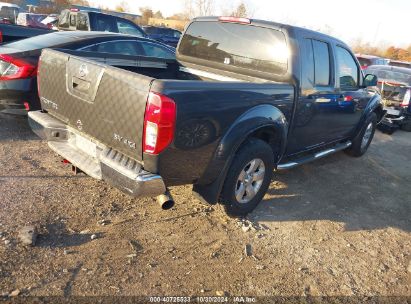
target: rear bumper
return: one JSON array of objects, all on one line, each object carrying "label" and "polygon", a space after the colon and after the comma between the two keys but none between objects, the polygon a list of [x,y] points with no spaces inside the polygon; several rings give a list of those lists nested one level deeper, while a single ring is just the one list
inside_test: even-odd
[{"label": "rear bumper", "polygon": [[386,114],[384,118],[382,123],[388,125],[396,125],[394,124],[400,125],[404,123],[408,123],[411,119],[411,113],[408,112],[406,108],[394,107],[386,107],[385,110],[386,110]]},{"label": "rear bumper", "polygon": [[89,153],[80,147],[77,139],[79,135],[84,136],[48,114],[39,111],[29,112],[29,123],[33,131],[41,138],[48,141],[48,144],[51,149],[87,174],[94,178],[107,181],[110,184],[130,195],[135,197],[150,196],[156,196],[165,193],[166,187],[161,176],[152,173],[144,170],[141,164],[110,148],[92,139],[87,139],[96,146],[92,153]]},{"label": "rear bumper", "polygon": [[0,112],[7,113],[18,114],[22,114],[26,115],[27,113],[24,103],[26,102],[30,105],[30,110],[40,110],[40,103],[37,95],[36,82],[36,78],[28,78],[26,79],[20,79],[14,80],[0,81]]}]

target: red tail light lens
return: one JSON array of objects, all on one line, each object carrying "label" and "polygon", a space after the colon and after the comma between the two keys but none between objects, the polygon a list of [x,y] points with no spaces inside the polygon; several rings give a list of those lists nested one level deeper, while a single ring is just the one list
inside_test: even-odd
[{"label": "red tail light lens", "polygon": [[154,92],[150,92],[148,97],[145,114],[144,123],[143,146],[143,152],[153,154],[158,154],[164,150],[172,141],[174,137],[174,133],[176,117],[176,104],[171,98]]},{"label": "red tail light lens", "polygon": [[10,80],[27,78],[31,76],[34,76],[36,71],[36,67],[32,65],[21,59],[15,58],[11,56],[7,55],[0,55],[0,80]]},{"label": "red tail light lens", "polygon": [[344,102],[352,102],[353,101],[353,97],[348,95],[349,96],[345,96],[344,98]]},{"label": "red tail light lens", "polygon": [[410,103],[411,95],[411,90],[409,89],[408,89],[405,94],[402,102],[400,105],[402,107],[408,107]]},{"label": "red tail light lens", "polygon": [[0,32],[0,43],[4,42],[3,41],[3,35],[1,31]]}]

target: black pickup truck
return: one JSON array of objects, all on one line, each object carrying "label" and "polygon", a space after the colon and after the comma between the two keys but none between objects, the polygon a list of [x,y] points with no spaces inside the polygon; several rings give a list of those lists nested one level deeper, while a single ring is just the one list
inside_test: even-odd
[{"label": "black pickup truck", "polygon": [[157,196],[164,209],[173,205],[172,199],[167,192],[167,186],[191,184],[197,197],[211,204],[222,203],[229,215],[238,216],[247,214],[262,200],[270,184],[274,170],[287,169],[344,149],[353,156],[360,156],[365,153],[372,140],[377,123],[383,118],[384,114],[379,95],[366,88],[377,85],[376,75],[363,76],[360,65],[347,45],[337,39],[306,29],[271,22],[228,17],[204,17],[194,19],[184,32],[177,49],[177,60],[162,60],[143,66],[117,68],[54,50],[43,50],[39,71],[39,89],[43,111],[29,112],[30,125],[38,135],[47,140],[50,148],[90,176],[107,181],[132,196]]}]

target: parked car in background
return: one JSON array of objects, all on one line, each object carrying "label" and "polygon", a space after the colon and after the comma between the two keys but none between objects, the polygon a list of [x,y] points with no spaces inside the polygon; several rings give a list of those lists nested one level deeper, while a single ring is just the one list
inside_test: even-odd
[{"label": "parked car in background", "polygon": [[77,9],[68,9],[62,11],[59,17],[58,28],[59,30],[70,31],[94,31],[111,32],[132,35],[138,37],[147,37],[147,34],[137,25],[131,21],[120,17],[102,13],[89,11],[81,11]]},{"label": "parked car in background", "polygon": [[147,26],[142,27],[147,34],[149,38],[156,40],[174,47],[177,47],[177,45],[181,36],[181,32],[177,30],[165,27]]},{"label": "parked car in background", "polygon": [[391,66],[402,67],[406,68],[411,69],[411,62],[408,62],[396,60],[389,60],[388,64]]},{"label": "parked car in background", "polygon": [[411,94],[411,69],[401,67],[389,66],[385,65],[383,66],[371,66],[366,69],[365,73],[373,74],[377,76],[379,80],[378,85],[378,91],[381,95],[387,114],[384,120],[383,119],[384,128],[389,131],[393,131],[398,127],[406,131],[411,131],[411,106],[410,102]]},{"label": "parked car in background", "polygon": [[[63,10],[59,16],[57,28],[61,31],[97,31],[118,33],[132,35],[138,37],[147,37],[147,34],[136,24],[124,18],[97,12],[85,11],[80,11],[77,9],[69,9],[67,10]],[[45,29],[33,28],[21,26],[15,26],[0,24],[0,39],[2,36],[3,42],[9,42],[52,32],[51,30]]]},{"label": "parked car in background", "polygon": [[21,13],[20,12],[17,18],[17,25],[19,25],[37,28],[42,28],[49,29],[49,27],[41,22],[43,20],[48,16],[45,14],[22,13]]},{"label": "parked car in background", "polygon": [[[105,180],[132,196],[158,196],[158,202],[165,210],[174,204],[166,186],[193,184],[193,190],[200,199],[212,204],[220,202],[230,215],[242,216],[253,210],[262,199],[269,187],[274,169],[288,169],[342,150],[357,158],[366,152],[372,140],[376,126],[384,114],[379,95],[369,91],[368,87],[377,85],[377,78],[373,75],[363,76],[357,60],[347,45],[338,39],[310,30],[272,22],[231,17],[204,17],[194,19],[183,34],[177,48],[177,60],[157,59],[157,64],[120,69],[54,50],[44,50],[40,59],[39,86],[42,111],[29,111],[29,121],[33,131],[48,141],[49,147],[73,165],[94,178]],[[338,176],[343,179],[352,176]]]},{"label": "parked car in background", "polygon": [[41,21],[41,23],[45,25],[49,28],[54,30],[58,30],[58,15],[56,14],[51,14],[46,17],[46,18]]},{"label": "parked car in background", "polygon": [[[153,40],[127,35],[113,33],[95,32],[55,32],[48,34],[34,37],[6,44],[0,46],[0,111],[18,114],[26,114],[26,111],[40,108],[37,89],[37,70],[38,62],[42,49],[47,48],[61,48],[69,50],[76,50],[86,52],[126,55],[118,60],[130,60],[137,56],[157,57],[171,59],[175,59],[175,50],[168,46]],[[115,66],[120,63],[114,63]]]},{"label": "parked car in background", "polygon": [[11,24],[15,24],[17,19],[17,17],[21,9],[18,5],[10,3],[4,2],[0,2],[0,23]]},{"label": "parked car in background", "polygon": [[355,54],[355,55],[360,63],[361,67],[363,70],[367,68],[368,66],[377,65],[384,65],[388,64],[388,60],[377,56],[361,54]]}]

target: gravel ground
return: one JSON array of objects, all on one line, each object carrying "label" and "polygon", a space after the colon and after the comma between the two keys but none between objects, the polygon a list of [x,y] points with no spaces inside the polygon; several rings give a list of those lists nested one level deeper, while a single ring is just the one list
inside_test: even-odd
[{"label": "gravel ground", "polygon": [[[6,296],[121,296],[173,295],[186,296],[244,295],[259,296],[394,296],[411,297],[411,133],[399,131],[391,136],[377,132],[369,151],[363,158],[355,159],[341,153],[295,169],[276,173],[267,195],[256,211],[243,221],[228,218],[220,208],[204,206],[192,196],[189,186],[173,187],[171,191],[177,203],[172,210],[162,211],[152,198],[132,199],[106,184],[83,175],[72,175],[69,167],[30,131],[25,118],[0,115],[0,295]],[[35,225],[39,233],[35,247],[26,247],[19,241],[18,230],[25,225]]]}]

